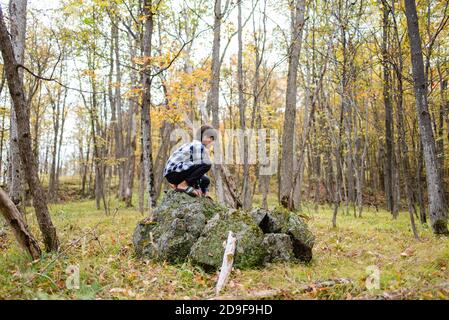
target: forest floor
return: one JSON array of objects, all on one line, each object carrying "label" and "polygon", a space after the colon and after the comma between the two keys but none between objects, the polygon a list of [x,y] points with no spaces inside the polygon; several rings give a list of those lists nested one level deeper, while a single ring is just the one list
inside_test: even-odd
[{"label": "forest floor", "polygon": [[[273,264],[265,268],[254,270],[235,270],[231,275],[231,279],[223,294],[223,298],[320,299],[361,299],[365,298],[410,299],[449,299],[449,238],[436,238],[428,227],[419,225],[420,241],[415,241],[410,230],[408,213],[402,212],[397,220],[392,220],[388,212],[365,208],[362,219],[339,213],[337,229],[331,227],[332,209],[324,205],[317,208],[304,206],[304,210],[310,228],[316,237],[313,260],[308,264]],[[213,297],[217,274],[207,274],[187,263],[179,265],[158,264],[137,259],[134,254],[131,239],[135,226],[143,217],[137,210],[124,208],[123,204],[112,202],[112,213],[106,216],[102,210],[96,210],[93,200],[85,200],[52,205],[50,209],[61,243],[61,253],[47,255],[39,261],[30,262],[17,245],[11,231],[0,237],[0,299],[207,299]],[[380,288],[368,290],[366,286],[367,277],[372,278],[375,274],[378,269],[380,277]],[[70,269],[79,269],[80,289],[70,288]],[[34,234],[39,235],[36,222],[32,214],[28,214],[28,222]],[[337,280],[335,285],[322,281]],[[345,279],[345,283],[338,283],[338,279]]]}]

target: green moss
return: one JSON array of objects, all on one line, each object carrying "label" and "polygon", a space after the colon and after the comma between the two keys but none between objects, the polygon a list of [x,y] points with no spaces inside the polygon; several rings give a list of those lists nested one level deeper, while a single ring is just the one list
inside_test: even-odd
[{"label": "green moss", "polygon": [[309,262],[312,258],[312,251],[315,241],[315,237],[310,231],[307,225],[297,213],[290,211],[281,206],[278,206],[273,209],[267,228],[272,232],[279,233],[284,233],[290,235],[293,243],[293,250],[295,257],[305,262]]},{"label": "green moss", "polygon": [[246,212],[237,210],[238,211],[223,212],[219,213],[210,220],[202,235],[192,249],[191,254],[191,259],[194,264],[197,264],[208,270],[217,268],[221,266],[224,250],[223,244],[227,239],[229,231],[235,232],[237,238],[237,242],[234,266],[241,269],[256,267],[262,264],[265,251],[261,244],[263,237],[263,233],[250,216]]},{"label": "green moss", "polygon": [[206,198],[204,198],[201,200],[204,204],[204,209],[203,213],[209,221],[216,213],[222,212],[226,212],[228,209],[225,207]]},{"label": "green moss", "polygon": [[[184,193],[169,191],[165,195],[160,204],[153,212],[155,219],[155,223],[147,224],[144,220],[137,226],[134,233],[133,242],[138,256],[145,256],[151,259],[159,261],[168,261],[172,263],[180,263],[184,262],[189,253],[192,246],[199,236],[205,225],[207,220],[205,216],[210,214],[213,206],[203,198],[194,198]],[[152,233],[152,243],[150,233]]]}]

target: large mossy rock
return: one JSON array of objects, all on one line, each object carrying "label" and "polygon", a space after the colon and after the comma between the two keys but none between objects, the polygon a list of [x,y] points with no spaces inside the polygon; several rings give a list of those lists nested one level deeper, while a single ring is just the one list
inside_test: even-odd
[{"label": "large mossy rock", "polygon": [[133,235],[133,242],[137,256],[151,259],[157,261],[166,261],[170,263],[184,263],[188,258],[194,264],[202,267],[207,271],[215,271],[221,266],[224,252],[224,248],[229,231],[233,231],[237,238],[234,266],[241,269],[259,267],[266,263],[279,262],[295,262],[302,261],[307,262],[311,260],[314,237],[303,220],[296,214],[280,207],[270,211],[259,209],[254,210],[249,214],[243,211],[230,209],[222,206],[207,198],[194,198],[184,193],[168,191],[153,212],[154,221],[144,220],[138,223]]},{"label": "large mossy rock", "polygon": [[137,256],[142,257],[146,257],[155,260],[176,263],[184,262],[194,244],[203,230],[207,222],[213,215],[226,209],[218,205],[210,199],[204,198],[194,198],[184,193],[168,191],[165,195],[159,206],[153,211],[154,221],[150,222],[146,220],[139,222],[133,234],[133,242]]},{"label": "large mossy rock", "polygon": [[224,252],[224,247],[229,231],[233,231],[237,239],[236,251],[234,259],[234,267],[243,269],[261,266],[267,253],[262,243],[264,236],[262,231],[249,214],[239,210],[228,210],[230,211],[217,213],[208,223],[197,242],[193,245],[190,255],[190,259],[193,264],[198,265],[208,271],[217,269],[221,266]]},{"label": "large mossy rock", "polygon": [[[261,209],[256,209],[251,212],[251,214],[254,220],[265,234],[284,234],[289,236],[291,240],[293,248],[294,257],[304,262],[309,262],[312,258],[312,249],[314,245],[315,238],[308,228],[306,223],[296,214],[281,207],[277,207],[272,211]],[[267,249],[272,251],[277,253],[276,249],[277,243],[273,242],[270,242],[276,247]],[[278,259],[283,260],[282,254]]]}]

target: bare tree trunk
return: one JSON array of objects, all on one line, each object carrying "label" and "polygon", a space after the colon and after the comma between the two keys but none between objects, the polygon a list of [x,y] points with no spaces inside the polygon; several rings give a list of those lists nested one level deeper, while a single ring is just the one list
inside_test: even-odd
[{"label": "bare tree trunk", "polygon": [[7,80],[10,93],[13,100],[13,105],[16,115],[20,155],[24,168],[25,176],[33,197],[33,203],[39,226],[43,236],[45,245],[47,251],[56,251],[59,245],[55,227],[54,227],[49,214],[45,194],[39,180],[36,162],[32,151],[31,142],[29,111],[25,101],[25,97],[15,58],[13,49],[3,17],[3,13],[0,6],[0,49],[2,53]]},{"label": "bare tree trunk", "polygon": [[[55,190],[56,170],[57,152],[59,125],[60,107],[58,102],[52,101],[51,105],[53,110],[53,135],[52,150],[51,154],[52,154],[50,171],[49,184],[48,196],[50,201],[55,201],[56,199]],[[51,97],[51,93],[49,92],[49,93]]]},{"label": "bare tree trunk", "polygon": [[395,219],[396,217],[395,213],[394,192],[394,184],[393,179],[394,175],[393,136],[393,128],[392,124],[393,120],[393,115],[390,88],[391,84],[390,75],[390,69],[388,60],[389,20],[389,8],[384,2],[382,10],[383,15],[382,32],[382,56],[383,78],[383,95],[385,110],[385,126],[386,130],[385,134],[386,148],[385,171],[385,191],[387,208]]},{"label": "bare tree trunk", "polygon": [[64,129],[66,117],[66,103],[67,91],[66,89],[62,105],[61,120],[61,127],[60,134],[57,151],[57,164],[56,168],[57,168],[56,174],[55,185],[55,191],[56,197],[59,193],[59,186],[61,166],[61,153],[63,137],[64,133]]},{"label": "bare tree trunk", "polygon": [[342,200],[342,193],[341,195],[343,177],[342,164],[342,146],[341,139],[343,131],[342,122],[343,113],[343,109],[340,107],[340,122],[338,126],[336,120],[332,116],[332,111],[328,101],[326,103],[326,112],[329,124],[329,128],[338,128],[339,132],[334,135],[333,132],[329,132],[329,139],[332,143],[331,144],[335,158],[335,170],[332,162],[331,151],[328,151],[327,158],[327,168],[328,176],[331,180],[330,187],[331,185],[331,194],[333,194],[333,209],[332,222],[333,228],[337,228],[337,216],[339,207]]},{"label": "bare tree trunk", "polygon": [[109,70],[108,77],[107,94],[111,111],[111,118],[110,123],[111,123],[113,139],[111,139],[114,143],[114,164],[112,167],[115,174],[118,170],[119,180],[119,186],[117,192],[117,198],[120,199],[120,193],[121,173],[119,167],[120,166],[119,161],[120,156],[119,143],[119,129],[117,123],[116,97],[113,92],[114,82],[113,84],[114,64],[115,64],[114,55],[115,35],[116,23],[113,19],[110,13],[111,29],[111,35],[109,47]]},{"label": "bare tree trunk", "polygon": [[[152,219],[152,208],[155,204],[154,176],[153,169],[152,144],[151,131],[151,86],[152,82],[151,69],[147,64],[145,70],[142,76],[142,80],[144,88],[144,95],[142,103],[141,118],[141,128],[142,132],[141,137],[143,160],[143,169],[145,174],[146,192],[148,197],[147,201],[148,215]],[[151,57],[153,28],[154,21],[153,20],[155,7],[152,0],[145,0],[144,13],[147,16],[144,24],[144,35],[143,52],[144,56],[148,58]]]},{"label": "bare tree trunk", "polygon": [[[24,212],[23,196],[24,192],[24,188],[22,184],[23,166],[21,162],[18,138],[17,117],[14,108],[11,108],[10,135],[10,157],[9,161],[10,169],[10,175],[8,183],[9,195],[12,201],[20,212]],[[11,42],[13,47],[14,57],[18,64],[23,64],[24,59],[26,24],[27,0],[10,0],[9,4],[10,22],[10,28]],[[19,69],[19,80],[22,85],[23,82],[23,70]]]},{"label": "bare tree trunk", "polygon": [[126,167],[124,159],[124,149],[123,128],[122,105],[121,89],[122,83],[122,75],[120,59],[120,44],[118,32],[118,27],[114,27],[113,32],[113,36],[115,44],[114,50],[115,56],[115,69],[116,75],[115,82],[115,100],[117,116],[117,123],[116,152],[118,156],[119,190],[119,199],[124,200],[126,191],[126,178],[127,174],[125,172]]},{"label": "bare tree trunk", "polygon": [[139,165],[139,211],[143,216],[145,209],[144,199],[145,191],[145,174],[143,170],[144,170],[142,155],[141,154]]},{"label": "bare tree trunk", "polygon": [[[132,207],[132,199],[134,183],[136,160],[136,155],[135,155],[137,144],[137,124],[135,114],[138,114],[139,106],[137,102],[132,98],[129,101],[127,132],[126,154],[127,154],[126,166],[126,170],[125,175],[127,175],[126,180],[125,202],[127,207]],[[136,57],[136,50],[133,41],[132,37],[128,32],[128,40],[131,56],[132,57]],[[138,83],[137,77],[135,73],[131,73],[130,77],[133,85]],[[133,61],[131,66],[135,67],[135,63]]]},{"label": "bare tree trunk", "polygon": [[[90,146],[90,141],[91,141],[90,137],[85,138],[87,141],[86,156],[85,160],[82,160],[82,180],[81,195],[84,196],[86,195],[86,185],[89,168]],[[81,159],[83,159],[83,150],[81,146],[80,148],[80,154]]]},{"label": "bare tree trunk", "polygon": [[341,99],[342,119],[345,130],[347,143],[346,160],[346,180],[342,178],[343,187],[345,191],[346,209],[349,214],[349,205],[354,206],[355,194],[354,171],[354,165],[352,129],[353,129],[352,116],[353,112],[350,99],[348,86],[350,79],[350,68],[348,60],[348,41],[346,31],[346,26],[341,26],[341,39],[343,47],[343,64],[342,69],[341,92]]},{"label": "bare tree trunk", "polygon": [[401,48],[401,43],[395,12],[394,2],[392,2],[391,10],[392,10],[393,25],[395,33],[395,37],[398,62],[395,67],[395,71],[397,84],[396,86],[397,104],[397,118],[398,140],[398,150],[399,152],[398,161],[402,170],[404,178],[405,191],[412,230],[415,238],[418,239],[418,235],[414,219],[414,215],[416,215],[416,210],[413,198],[413,184],[412,173],[411,173],[408,147],[406,139],[405,125],[403,103],[403,78],[402,74],[403,70],[403,54]]},{"label": "bare tree trunk", "polygon": [[[39,169],[39,141],[41,117],[40,106],[42,103],[42,87],[41,85],[37,85],[39,93],[38,95],[38,99],[34,118],[34,125],[31,126],[34,127],[34,136],[32,140],[32,142],[33,152],[37,162],[37,166]],[[27,100],[25,101],[30,101],[30,106],[31,104],[31,100]]]},{"label": "bare tree trunk", "polygon": [[[169,152],[176,142],[170,140],[170,135],[174,128],[174,124],[167,121],[163,121],[162,126],[160,130],[162,139],[161,140],[161,144],[157,153],[154,166],[157,179],[155,179],[156,184],[155,191],[156,198],[160,195],[162,189],[162,185],[164,181],[163,173],[164,167],[169,155]],[[164,91],[166,90],[163,84]]]},{"label": "bare tree trunk", "polygon": [[[89,106],[85,97],[84,94],[81,94],[86,108],[89,112],[89,116],[91,131],[91,135],[93,151],[92,158],[92,164],[95,175],[95,180],[94,187],[92,184],[92,176],[89,177],[89,193],[94,191],[97,211],[101,208],[101,203],[103,201],[105,213],[108,214],[108,208],[104,189],[105,179],[103,161],[103,154],[102,150],[103,148],[98,141],[98,137],[102,137],[101,126],[98,117],[98,110],[97,93],[95,79],[91,79],[92,95],[91,94],[92,103],[92,107]],[[95,190],[90,190],[93,186]],[[94,65],[93,61],[89,62]]]},{"label": "bare tree trunk", "polygon": [[[221,20],[223,16],[221,8],[221,0],[215,0],[214,9],[214,33],[212,53],[212,64],[210,84],[210,90],[207,96],[206,108],[209,113],[212,113],[213,120],[213,125],[219,133],[219,92],[220,70],[220,44]],[[214,148],[214,158],[215,162],[213,166],[213,172],[215,179],[216,192],[219,203],[225,203],[224,187],[223,185],[221,163],[222,165],[221,142],[218,136]]]},{"label": "bare tree trunk", "polygon": [[[267,0],[264,0],[263,7],[262,23],[263,27],[263,32],[258,31],[256,27],[254,14],[252,18],[253,22],[253,33],[255,56],[255,67],[252,91],[253,96],[251,122],[251,129],[255,129],[255,126],[260,130],[262,126],[260,103],[260,97],[262,89],[267,93],[266,85],[269,79],[267,78],[265,83],[260,89],[259,86],[261,67],[265,53],[266,39],[267,39],[266,22],[267,18],[266,13]],[[261,165],[258,161],[258,167],[256,170],[257,181],[259,188],[259,190],[262,194],[262,207],[266,209],[268,208],[268,204],[267,200],[269,189],[270,175],[261,175],[259,171]],[[249,195],[249,199],[245,200],[248,206],[252,207],[253,196],[255,193],[255,187],[253,192]],[[259,134],[258,139],[263,139]]]},{"label": "bare tree trunk", "polygon": [[294,142],[295,131],[296,109],[297,81],[297,73],[302,41],[302,37],[304,22],[305,0],[296,0],[292,9],[291,28],[291,42],[289,48],[289,58],[287,82],[286,99],[284,118],[282,142],[282,151],[280,167],[280,201],[283,206],[287,208],[293,208],[293,203],[291,196],[293,185],[293,179],[292,174],[293,170]]},{"label": "bare tree trunk", "polygon": [[418,23],[418,19],[415,0],[404,0],[405,4],[408,32],[411,50],[411,58],[415,90],[416,108],[418,116],[419,126],[426,168],[427,187],[429,196],[429,215],[432,228],[435,234],[449,234],[447,227],[447,208],[444,196],[444,191],[438,164],[435,144],[428,107],[427,96],[427,86],[424,68],[421,44],[421,40]]},{"label": "bare tree trunk", "polygon": [[244,96],[243,62],[243,53],[242,32],[243,34],[242,25],[242,13],[241,4],[242,0],[238,0],[238,70],[237,74],[238,86],[238,100],[240,120],[240,125],[244,135],[243,140],[243,185],[242,189],[243,209],[247,210],[251,208],[251,189],[249,173],[248,152],[248,134],[246,126],[246,100]]},{"label": "bare tree trunk", "polygon": [[41,255],[41,251],[37,241],[31,233],[28,228],[28,227],[23,219],[21,214],[17,209],[14,204],[9,198],[7,194],[0,188],[0,211],[7,222],[11,227],[16,238],[19,244],[23,250],[27,251],[33,260],[39,259]]},{"label": "bare tree trunk", "polygon": [[[0,176],[3,178],[1,179],[0,180],[0,186],[3,182],[4,184],[3,166],[3,152],[5,133],[5,112],[3,112],[1,117],[1,121],[0,128],[1,126],[0,137]],[[0,86],[0,96],[1,98],[1,93],[5,78],[2,79],[2,83]]]},{"label": "bare tree trunk", "polygon": [[296,160],[294,164],[294,169],[295,175],[293,181],[294,187],[293,185],[294,190],[292,198],[294,208],[299,209],[301,208],[302,196],[302,190],[304,175],[304,170],[305,156],[308,151],[309,147],[307,144],[307,140],[309,136],[310,119],[313,118],[314,108],[310,91],[310,86],[311,82],[310,77],[310,72],[308,72],[306,81],[307,85],[305,89],[304,106],[304,120],[302,125],[302,129],[300,138],[298,150],[300,153]]},{"label": "bare tree trunk", "polygon": [[212,169],[215,180],[215,184],[217,197],[220,203],[226,203],[233,207],[241,207],[242,205],[236,189],[236,185],[228,170],[223,162],[222,147],[219,131],[220,126],[219,111],[219,89],[221,60],[220,57],[220,40],[221,20],[229,5],[230,0],[227,0],[223,12],[221,6],[221,0],[215,0],[214,9],[214,36],[212,54],[212,65],[210,83],[210,91],[208,92],[206,106],[207,111],[212,114],[212,125],[217,131],[217,138],[214,145],[214,162]]},{"label": "bare tree trunk", "polygon": [[[50,97],[50,104],[52,109],[53,129],[52,156],[49,181],[48,197],[50,201],[57,201],[58,176],[58,166],[59,158],[58,156],[60,147],[58,148],[62,142],[63,127],[62,122],[64,121],[65,113],[65,103],[67,95],[67,91],[63,87],[58,88],[56,99],[53,98],[52,91],[47,88],[49,99]],[[62,78],[63,71],[63,67],[61,65],[60,71],[59,78]],[[62,104],[62,110],[60,109]]]},{"label": "bare tree trunk", "polygon": [[126,167],[127,171],[124,173],[127,175],[126,182],[126,188],[124,198],[127,207],[132,207],[132,199],[134,183],[135,171],[135,166],[136,158],[135,154],[136,150],[136,141],[137,127],[136,120],[133,113],[138,112],[138,105],[133,101],[131,101],[129,106],[128,115],[128,126],[127,149],[127,163]]},{"label": "bare tree trunk", "polygon": [[[117,22],[118,24],[118,19],[113,16],[117,13],[110,13],[111,27],[111,32],[110,65],[108,93],[111,106],[111,124],[113,128],[115,147],[115,155],[116,166],[118,173],[119,181],[117,195],[120,200],[124,200],[126,191],[126,182],[124,154],[123,131],[122,109],[121,86],[121,81],[120,52],[120,47]],[[115,83],[111,80],[113,79],[114,65],[115,67]],[[112,92],[112,87],[115,87],[115,93]],[[114,8],[117,4],[113,4]]]},{"label": "bare tree trunk", "polygon": [[[368,113],[368,102],[366,102],[365,121],[363,148],[362,155],[358,157],[358,169],[356,175],[357,195],[358,217],[362,217],[363,203],[363,189],[365,182],[365,165],[367,153],[368,145],[368,133],[369,125],[368,118],[369,120]],[[361,138],[359,138],[357,148],[359,153],[361,148],[360,143],[361,145]]]},{"label": "bare tree trunk", "polygon": [[418,202],[420,209],[420,222],[423,224],[427,222],[427,212],[425,203],[424,198],[423,175],[424,163],[423,154],[423,150],[421,142],[419,142],[418,159],[418,164],[416,173],[417,189]]},{"label": "bare tree trunk", "polygon": [[[438,64],[437,69],[439,78],[440,88],[440,102],[438,114],[438,127],[436,131],[437,135],[437,141],[436,145],[437,151],[437,156],[440,168],[440,172],[444,173],[445,156],[444,149],[444,120],[447,115],[448,110],[447,109],[448,105],[447,96],[448,80],[443,73],[441,66],[441,64]],[[444,184],[444,176],[442,176],[443,182]]]}]

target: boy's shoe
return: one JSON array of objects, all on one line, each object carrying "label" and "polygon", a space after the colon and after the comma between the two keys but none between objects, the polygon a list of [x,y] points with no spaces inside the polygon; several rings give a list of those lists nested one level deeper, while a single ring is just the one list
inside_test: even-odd
[{"label": "boy's shoe", "polygon": [[174,190],[178,192],[183,192],[193,197],[198,197],[198,194],[194,191],[196,191],[193,187],[189,186],[189,187],[185,189],[181,189],[177,188]]}]

